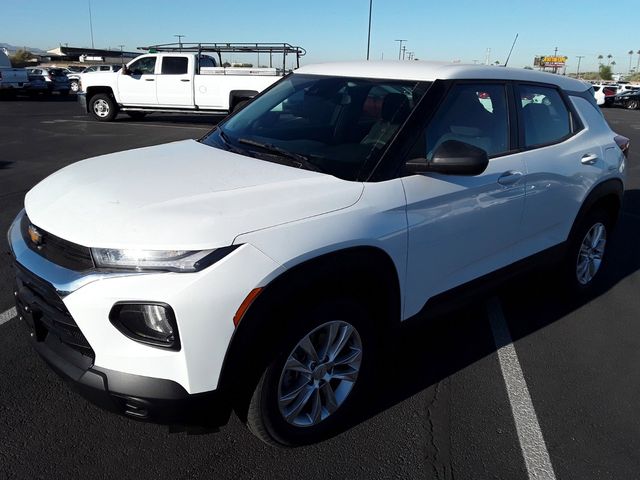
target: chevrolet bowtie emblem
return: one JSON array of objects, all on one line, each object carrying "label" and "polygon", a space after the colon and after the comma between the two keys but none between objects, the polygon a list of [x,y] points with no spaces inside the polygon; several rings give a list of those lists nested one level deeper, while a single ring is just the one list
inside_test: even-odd
[{"label": "chevrolet bowtie emblem", "polygon": [[31,241],[34,245],[39,246],[42,244],[42,234],[38,231],[36,227],[32,225],[29,225],[28,230],[29,236]]}]

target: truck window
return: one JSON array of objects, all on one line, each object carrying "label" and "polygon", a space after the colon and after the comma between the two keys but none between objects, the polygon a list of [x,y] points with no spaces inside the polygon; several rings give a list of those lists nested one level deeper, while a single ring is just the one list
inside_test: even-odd
[{"label": "truck window", "polygon": [[179,75],[188,73],[188,58],[184,57],[169,57],[165,56],[162,60],[162,68],[161,73],[168,75]]},{"label": "truck window", "polygon": [[133,75],[155,74],[155,69],[156,57],[144,57],[132,63],[129,68]]}]

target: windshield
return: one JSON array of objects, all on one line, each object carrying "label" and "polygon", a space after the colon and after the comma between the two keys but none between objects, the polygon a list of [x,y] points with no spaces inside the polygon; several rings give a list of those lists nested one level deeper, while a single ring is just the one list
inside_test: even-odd
[{"label": "windshield", "polygon": [[202,142],[208,145],[275,162],[323,172],[348,180],[366,178],[428,87],[427,82],[385,80],[293,74],[256,99],[205,137]]}]

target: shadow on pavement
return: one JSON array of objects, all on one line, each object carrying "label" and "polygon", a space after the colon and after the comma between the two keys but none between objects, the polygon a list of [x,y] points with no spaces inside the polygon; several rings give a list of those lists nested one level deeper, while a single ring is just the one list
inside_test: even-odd
[{"label": "shadow on pavement", "polygon": [[599,288],[591,297],[582,297],[568,294],[553,266],[530,271],[479,297],[450,314],[434,318],[425,318],[401,329],[385,358],[380,364],[376,382],[368,396],[371,400],[360,413],[344,430],[349,429],[462,370],[496,351],[494,340],[486,316],[485,300],[497,295],[507,300],[510,305],[535,303],[544,307],[544,314],[510,326],[512,338],[516,341],[550,325],[609,291],[625,278],[640,270],[640,251],[637,247],[640,236],[640,190],[625,191],[623,212],[608,248],[608,261],[602,271]]}]

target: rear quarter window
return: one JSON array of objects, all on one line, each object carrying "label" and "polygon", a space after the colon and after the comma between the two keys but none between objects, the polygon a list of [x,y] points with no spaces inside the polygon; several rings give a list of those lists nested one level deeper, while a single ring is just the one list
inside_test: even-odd
[{"label": "rear quarter window", "polygon": [[524,135],[524,147],[529,148],[556,143],[570,136],[572,132],[570,113],[558,90],[550,87],[529,85],[519,85],[517,106],[520,111],[521,124]]}]

